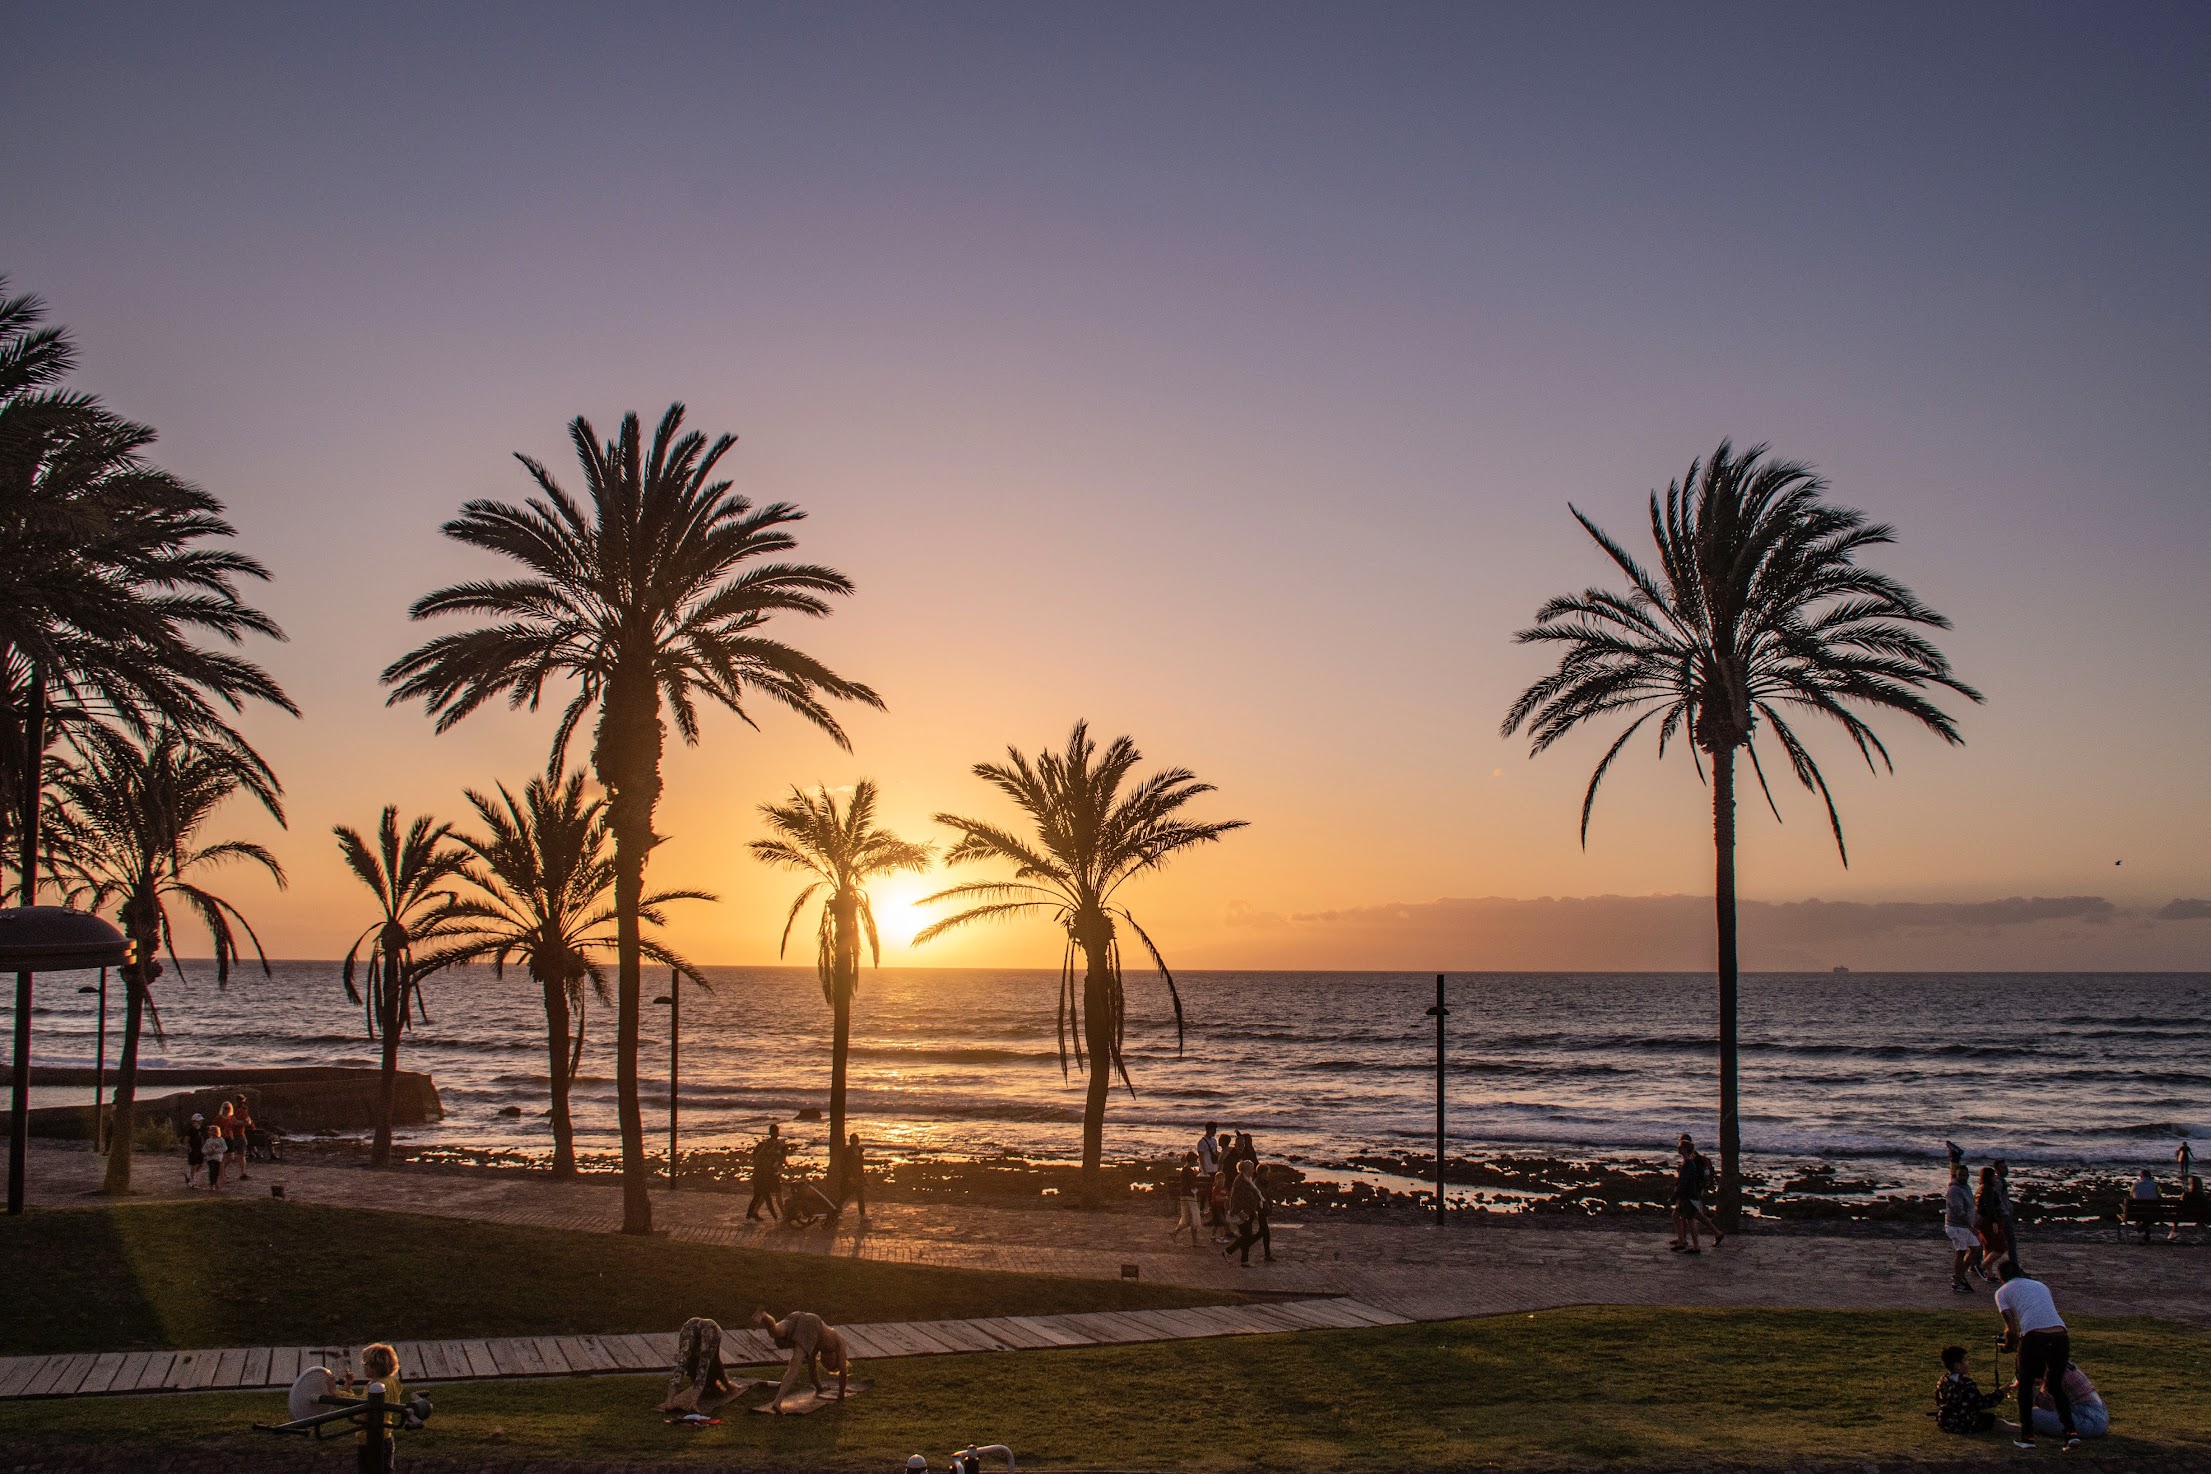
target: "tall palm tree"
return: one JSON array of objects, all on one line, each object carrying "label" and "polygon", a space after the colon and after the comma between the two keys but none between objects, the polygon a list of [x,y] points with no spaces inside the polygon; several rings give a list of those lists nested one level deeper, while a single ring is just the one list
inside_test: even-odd
[{"label": "tall palm tree", "polygon": [[130,1189],[134,1127],[135,1079],[141,1031],[164,950],[177,965],[170,902],[178,902],[199,919],[211,939],[218,983],[225,982],[241,951],[241,931],[268,973],[267,959],[247,920],[234,904],[208,889],[200,877],[208,871],[239,862],[260,866],[283,888],[286,877],[277,859],[260,844],[238,840],[201,844],[199,833],[223,802],[243,791],[281,823],[284,819],[277,782],[258,756],[242,744],[219,745],[164,727],[142,745],[108,734],[89,744],[80,761],[68,764],[57,783],[61,823],[68,831],[58,878],[69,901],[96,911],[112,904],[135,949],[123,972],[127,1000],[104,1183],[105,1192],[120,1194]]},{"label": "tall palm tree", "polygon": [[833,1017],[829,1136],[833,1164],[844,1147],[851,1006],[857,987],[862,935],[879,967],[880,941],[866,884],[874,878],[895,873],[925,871],[934,859],[932,846],[910,842],[874,824],[879,791],[873,779],[860,779],[843,809],[825,787],[811,794],[794,787],[788,803],[761,806],[760,812],[776,837],[751,841],[753,855],[763,862],[813,877],[792,903],[778,950],[782,956],[801,912],[813,896],[826,890],[817,930],[817,973]]},{"label": "tall palm tree", "polygon": [[781,704],[848,747],[826,697],[882,706],[875,692],[761,631],[776,613],[826,616],[830,598],[852,592],[848,578],[825,566],[756,561],[796,547],[788,528],[805,514],[784,502],[756,507],[711,476],[736,437],[681,433],[683,406],[670,405],[647,449],[634,413],[603,446],[586,418],[573,420],[569,432],[584,478],[589,509],[559,486],[542,464],[517,455],[539,490],[524,506],[474,499],[443,530],[448,537],[521,563],[525,577],[450,585],[416,601],[411,616],[478,615],[491,623],[434,638],[386,668],[392,703],[421,699],[443,732],[494,697],[535,708],[548,681],[574,679],[578,686],[557,727],[556,753],[588,714],[598,712],[591,763],[606,790],[616,853],[618,1107],[623,1144],[624,1232],[649,1233],[652,1221],[638,1082],[644,873],[661,786],[663,700],[686,744],[699,741],[699,700],[719,703],[750,724],[749,694]]},{"label": "tall palm tree", "polygon": [[1631,737],[1655,718],[1658,753],[1684,735],[1701,776],[1709,760],[1716,862],[1722,1222],[1734,1226],[1741,1206],[1738,1089],[1735,758],[1747,755],[1770,809],[1780,818],[1753,742],[1763,722],[1802,785],[1822,798],[1840,858],[1849,864],[1833,796],[1814,757],[1783,713],[1831,720],[1842,728],[1872,772],[1891,765],[1887,748],[1854,706],[1901,712],[1953,745],[1963,742],[1952,720],[1921,693],[1935,686],[1979,702],[1982,696],[1953,676],[1947,659],[1919,630],[1948,628],[1948,621],[1896,581],[1856,563],[1861,551],[1894,542],[1894,529],[1824,500],[1827,483],[1802,463],[1769,459],[1764,444],[1739,453],[1724,439],[1709,460],[1693,460],[1685,477],[1650,497],[1649,516],[1658,562],[1655,575],[1576,508],[1572,514],[1630,583],[1626,592],[1594,588],[1548,601],[1517,641],[1565,646],[1556,669],[1521,693],[1503,721],[1505,736],[1526,728],[1537,754],[1586,723],[1615,714],[1638,713],[1596,764],[1581,810],[1584,847],[1598,785]]},{"label": "tall palm tree", "polygon": [[[417,816],[402,835],[396,805],[387,805],[380,816],[374,848],[350,825],[332,827],[347,868],[373,895],[379,915],[349,947],[340,974],[349,1001],[363,1008],[368,1035],[381,1041],[381,1072],[370,1166],[379,1168],[389,1165],[401,1034],[408,1028],[410,1004],[427,1020],[420,996],[421,981],[454,960],[436,950],[449,937],[442,920],[444,910],[459,898],[448,886],[462,872],[468,854],[451,843],[453,826],[428,815]],[[360,980],[366,992],[356,987],[357,966],[366,945],[367,958]]]},{"label": "tall palm tree", "polygon": [[[1012,879],[968,882],[924,898],[923,904],[956,903],[967,908],[925,927],[915,938],[917,945],[971,922],[1045,916],[1066,931],[1059,1003],[1059,1035],[1063,1072],[1072,1034],[1075,1063],[1089,1070],[1084,1120],[1082,1196],[1086,1204],[1097,1202],[1105,1105],[1114,1072],[1132,1092],[1122,1052],[1126,1005],[1117,925],[1127,923],[1167,982],[1181,1044],[1183,1015],[1179,992],[1158,948],[1117,895],[1125,884],[1162,866],[1175,854],[1245,826],[1245,820],[1199,822],[1179,817],[1184,804],[1215,789],[1179,767],[1129,781],[1141,755],[1127,736],[1117,738],[1100,754],[1080,720],[1073,728],[1064,753],[1044,752],[1034,762],[1010,746],[1007,763],[979,763],[971,771],[1013,802],[1034,832],[1032,837],[994,823],[941,812],[934,817],[962,835],[945,856],[948,864],[993,860],[1013,865]],[[1077,952],[1085,964],[1080,991],[1074,978]]]},{"label": "tall palm tree", "polygon": [[[491,961],[499,974],[510,960],[522,964],[541,990],[547,1025],[554,1177],[577,1176],[569,1096],[585,1041],[587,979],[604,1002],[609,995],[600,959],[617,947],[611,896],[616,881],[604,800],[585,798],[585,776],[556,767],[529,781],[519,799],[502,784],[496,800],[473,790],[466,794],[482,822],[483,834],[455,836],[472,858],[462,873],[479,894],[463,896],[440,911],[444,962]],[[697,968],[649,935],[639,942],[644,956],[707,986]],[[639,915],[649,926],[664,926],[663,904],[679,899],[716,900],[702,891],[668,891],[644,896]]]},{"label": "tall palm tree", "polygon": [[254,699],[297,713],[274,679],[252,661],[198,643],[203,635],[234,645],[253,633],[283,639],[274,621],[239,598],[238,581],[268,577],[261,564],[214,541],[234,536],[217,499],[147,462],[154,432],[56,386],[75,361],[65,330],[40,327],[44,306],[32,295],[9,296],[0,278],[0,783],[8,790],[1,818],[26,905],[35,892],[39,803],[47,752],[60,722],[108,721],[144,737],[159,723],[229,741],[220,713]]}]

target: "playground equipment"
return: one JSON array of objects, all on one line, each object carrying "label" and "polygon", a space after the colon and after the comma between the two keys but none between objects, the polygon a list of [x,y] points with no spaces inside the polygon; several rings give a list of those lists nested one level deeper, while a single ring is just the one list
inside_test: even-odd
[{"label": "playground equipment", "polygon": [[[391,1433],[394,1427],[420,1428],[433,1413],[433,1405],[419,1392],[404,1404],[387,1401],[383,1382],[369,1383],[365,1397],[356,1398],[337,1393],[335,1380],[326,1368],[316,1367],[303,1372],[291,1391],[289,1409],[293,1420],[280,1425],[254,1424],[254,1430],[322,1439],[328,1426],[344,1423],[365,1434],[358,1446],[357,1470],[362,1474],[385,1474],[391,1464]],[[312,1412],[316,1406],[328,1407],[329,1411]]]}]

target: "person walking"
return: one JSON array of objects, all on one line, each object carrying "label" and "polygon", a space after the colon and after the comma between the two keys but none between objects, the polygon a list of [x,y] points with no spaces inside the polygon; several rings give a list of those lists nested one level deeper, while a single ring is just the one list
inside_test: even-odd
[{"label": "person walking", "polygon": [[1267,1222],[1268,1202],[1257,1175],[1255,1162],[1238,1160],[1230,1196],[1229,1213],[1238,1225],[1238,1234],[1223,1250],[1223,1255],[1240,1254],[1241,1267],[1250,1267],[1250,1251],[1254,1244],[1264,1243],[1266,1262],[1272,1262],[1271,1243]]},{"label": "person walking", "polygon": [[1966,1276],[1969,1269],[1987,1278],[1981,1267],[1981,1240],[1973,1226],[1974,1201],[1965,1164],[1961,1161],[1953,1163],[1950,1169],[1950,1181],[1944,1199],[1944,1232],[1953,1249],[1953,1292],[1972,1293]]},{"label": "person walking", "polygon": [[2003,1208],[1999,1200],[2000,1191],[1994,1166],[1985,1166],[1981,1172],[1978,1191],[1975,1196],[1974,1225],[1981,1247],[1981,1261],[1984,1267],[2002,1264],[2012,1257],[2005,1229]]},{"label": "person walking", "polygon": [[190,1188],[205,1166],[205,1138],[206,1124],[204,1114],[192,1113],[185,1132],[186,1158],[184,1181],[186,1188]]},{"label": "person walking", "polygon": [[2071,1352],[2068,1329],[2058,1313],[2048,1286],[2027,1276],[2016,1260],[2006,1259],[1999,1267],[2000,1286],[1994,1300],[2005,1326],[2001,1346],[2017,1355],[2017,1390],[2020,1428],[2013,1442],[2021,1449],[2034,1448],[2036,1389],[2038,1384],[2048,1395],[2069,1449],[2080,1441],[2065,1383]]},{"label": "person walking", "polygon": [[750,1160],[752,1195],[745,1217],[750,1221],[758,1221],[764,1206],[771,1221],[781,1217],[781,1177],[788,1153],[787,1145],[780,1136],[779,1123],[770,1123],[768,1135],[755,1145]]},{"label": "person walking", "polygon": [[1185,1152],[1175,1171],[1174,1183],[1177,1217],[1169,1236],[1171,1243],[1187,1228],[1193,1248],[1197,1245],[1202,1219],[1199,1196],[1198,1154],[1195,1150]]},{"label": "person walking", "polygon": [[2016,1263],[2021,1262],[2019,1237],[2013,1200],[2008,1181],[2008,1161],[1997,1158],[1992,1164],[1996,1194],[1996,1204],[2006,1242],[2005,1257]]},{"label": "person walking", "polygon": [[212,1123],[206,1126],[203,1149],[209,1190],[219,1189],[223,1168],[228,1151],[228,1143],[219,1123]]},{"label": "person walking", "polygon": [[1703,1206],[1702,1199],[1710,1181],[1710,1162],[1695,1148],[1692,1136],[1683,1132],[1677,1140],[1678,1165],[1671,1206],[1675,1232],[1669,1251],[1701,1254],[1699,1224],[1712,1232],[1714,1249],[1720,1246],[1723,1235]]},{"label": "person walking", "polygon": [[246,1096],[235,1096],[231,1111],[231,1126],[228,1138],[230,1158],[237,1164],[237,1176],[240,1181],[248,1180],[248,1164],[251,1159],[251,1137],[253,1122]]}]

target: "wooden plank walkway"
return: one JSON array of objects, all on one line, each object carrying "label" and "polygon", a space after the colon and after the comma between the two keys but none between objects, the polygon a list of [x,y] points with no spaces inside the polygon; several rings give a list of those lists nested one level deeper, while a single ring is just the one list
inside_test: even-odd
[{"label": "wooden plank walkway", "polygon": [[[1201,1308],[839,1326],[858,1359],[1030,1350],[1406,1324],[1408,1319],[1357,1301],[1330,1298]],[[265,1347],[183,1351],[80,1353],[0,1358],[0,1400],[182,1391],[289,1387],[302,1369],[331,1360],[326,1348]],[[396,1343],[408,1386],[457,1381],[658,1372],[672,1364],[675,1337],[667,1335],[543,1336]],[[725,1332],[724,1357],[733,1366],[781,1361],[766,1334],[755,1330]]]}]

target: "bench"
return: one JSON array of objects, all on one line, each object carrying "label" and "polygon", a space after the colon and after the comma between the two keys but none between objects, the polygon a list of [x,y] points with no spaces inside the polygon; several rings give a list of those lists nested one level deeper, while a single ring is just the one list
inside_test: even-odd
[{"label": "bench", "polygon": [[2139,1199],[2130,1196],[2123,1201],[2121,1234],[2128,1227],[2139,1228],[2142,1243],[2148,1243],[2152,1228],[2159,1224],[2211,1227],[2211,1204],[2201,1199],[2190,1201],[2184,1198]]}]

